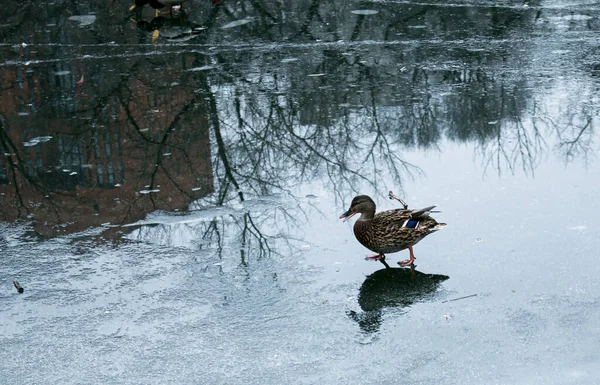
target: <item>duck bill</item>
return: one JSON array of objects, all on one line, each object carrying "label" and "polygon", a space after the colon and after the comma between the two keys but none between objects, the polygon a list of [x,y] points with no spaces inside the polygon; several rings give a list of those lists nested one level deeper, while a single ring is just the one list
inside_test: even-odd
[{"label": "duck bill", "polygon": [[340,216],[340,220],[341,218],[343,222],[347,221],[347,220],[356,214],[356,212],[352,212],[350,208],[349,210],[344,213]]}]

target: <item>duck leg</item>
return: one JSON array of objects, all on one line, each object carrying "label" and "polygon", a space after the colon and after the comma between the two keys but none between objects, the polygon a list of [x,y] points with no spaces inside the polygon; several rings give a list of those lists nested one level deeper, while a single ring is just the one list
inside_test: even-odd
[{"label": "duck leg", "polygon": [[414,264],[414,260],[417,258],[414,255],[413,249],[412,246],[409,246],[408,248],[410,253],[410,257],[409,260],[397,262],[401,266],[410,266]]},{"label": "duck leg", "polygon": [[381,262],[386,268],[391,268],[387,263],[385,260],[385,254],[375,254],[373,255],[369,255],[364,259],[369,260],[377,260]]}]

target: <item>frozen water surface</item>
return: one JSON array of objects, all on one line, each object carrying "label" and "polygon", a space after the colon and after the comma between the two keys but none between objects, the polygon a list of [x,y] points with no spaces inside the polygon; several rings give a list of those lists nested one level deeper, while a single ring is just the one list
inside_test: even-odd
[{"label": "frozen water surface", "polygon": [[[598,4],[587,1],[556,1],[354,2],[231,2],[187,1],[181,14],[166,15],[144,7],[128,13],[131,4],[89,1],[24,2],[8,3],[0,30],[0,342],[0,384],[598,384],[600,293],[598,256],[599,178],[598,91],[600,74]],[[363,260],[369,252],[355,240],[350,224],[338,220],[356,194],[370,194],[381,210],[400,207],[386,196],[390,189],[414,208],[437,204],[435,217],[449,225],[416,245],[417,270],[394,268]],[[408,256],[403,252],[387,256],[390,266]],[[15,279],[25,290],[20,295],[12,284]]]}]

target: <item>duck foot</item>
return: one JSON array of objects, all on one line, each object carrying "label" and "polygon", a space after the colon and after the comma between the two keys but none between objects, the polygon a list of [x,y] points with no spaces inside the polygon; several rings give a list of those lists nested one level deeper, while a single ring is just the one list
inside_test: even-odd
[{"label": "duck foot", "polygon": [[364,259],[369,260],[377,260],[381,262],[387,269],[389,269],[391,268],[387,262],[385,260],[385,255],[383,254],[377,254],[375,255],[369,255]]},{"label": "duck foot", "polygon": [[399,265],[404,268],[404,267],[408,267],[413,271],[415,271],[416,267],[417,266],[413,263],[407,264],[409,265],[404,265],[400,264],[403,262],[398,262]]},{"label": "duck foot", "polygon": [[404,261],[399,261],[398,263],[399,265],[404,267],[414,265],[414,262],[416,258],[414,255],[413,251],[412,246],[409,246],[408,249],[409,249],[410,257],[408,260]]}]

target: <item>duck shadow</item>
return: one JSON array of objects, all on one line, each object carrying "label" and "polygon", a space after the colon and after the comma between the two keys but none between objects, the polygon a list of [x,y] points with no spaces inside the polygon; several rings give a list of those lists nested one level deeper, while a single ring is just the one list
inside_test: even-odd
[{"label": "duck shadow", "polygon": [[377,271],[366,277],[360,288],[358,296],[358,303],[362,312],[351,311],[347,313],[350,318],[357,322],[362,330],[368,333],[377,332],[382,324],[383,312],[385,308],[405,308],[416,302],[421,302],[431,300],[436,296],[438,286],[450,277],[445,275],[427,274],[416,270],[401,268],[386,268]]}]

